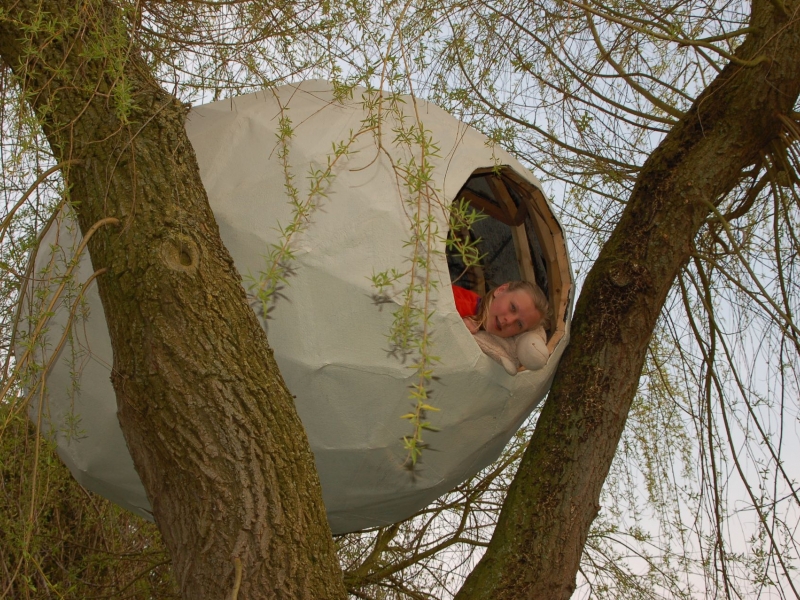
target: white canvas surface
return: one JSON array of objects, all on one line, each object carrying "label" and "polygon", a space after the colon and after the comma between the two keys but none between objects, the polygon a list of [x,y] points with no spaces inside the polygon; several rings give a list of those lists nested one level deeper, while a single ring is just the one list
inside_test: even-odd
[{"label": "white canvas surface", "polygon": [[[315,455],[331,528],[338,533],[392,523],[407,517],[492,462],[515,431],[545,395],[568,338],[568,330],[543,370],[510,376],[480,350],[455,310],[442,241],[432,272],[441,282],[433,304],[434,354],[440,356],[431,401],[442,411],[428,415],[440,432],[425,435],[431,445],[412,475],[403,465],[406,455],[400,439],[411,432],[409,422],[400,418],[412,407],[408,395],[414,371],[387,351],[387,336],[396,304],[376,305],[370,275],[388,268],[407,268],[409,220],[388,155],[397,163],[408,158],[407,149],[394,147],[389,122],[383,134],[384,151],[378,151],[373,134],[361,135],[351,155],[337,164],[336,175],[306,231],[294,241],[294,272],[265,325],[281,371],[292,393]],[[279,115],[278,96],[294,126],[289,158],[301,196],[305,197],[308,167],[325,168],[333,144],[359,130],[364,115],[358,95],[344,106],[332,102],[328,83],[312,81],[198,107],[192,111],[187,126],[222,237],[242,275],[263,271],[267,244],[277,240],[279,224],[288,224],[291,212],[284,191],[276,137]],[[80,390],[72,390],[70,346],[66,345],[48,376],[48,417],[62,458],[82,485],[143,516],[149,516],[149,503],[131,461],[116,418],[116,403],[109,377],[111,347],[95,285],[87,293],[90,316],[80,327],[73,347],[80,350]],[[434,183],[444,204],[450,202],[475,168],[508,165],[536,186],[539,182],[510,155],[486,144],[486,138],[436,107],[417,101],[420,118],[441,150],[434,159]],[[50,328],[53,347],[66,319],[66,308],[60,307]],[[76,280],[83,282],[92,272],[87,255],[83,257]],[[64,431],[69,415],[75,416],[72,436]],[[440,209],[436,214],[442,233],[448,228]],[[42,247],[55,240],[55,227]],[[70,236],[62,224],[60,237]],[[406,114],[414,115],[409,99]],[[39,265],[48,258],[40,252]]]}]

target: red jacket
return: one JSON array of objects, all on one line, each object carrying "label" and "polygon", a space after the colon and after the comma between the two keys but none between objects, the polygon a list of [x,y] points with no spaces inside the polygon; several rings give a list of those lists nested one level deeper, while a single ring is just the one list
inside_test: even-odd
[{"label": "red jacket", "polygon": [[456,285],[452,285],[452,288],[456,306],[458,312],[462,318],[474,316],[478,314],[481,298],[477,293],[471,291]]}]

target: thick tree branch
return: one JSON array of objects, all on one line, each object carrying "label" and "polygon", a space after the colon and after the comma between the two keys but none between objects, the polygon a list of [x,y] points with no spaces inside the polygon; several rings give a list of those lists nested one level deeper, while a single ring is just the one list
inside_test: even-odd
[{"label": "thick tree branch", "polygon": [[126,22],[116,3],[100,1],[21,0],[0,14],[0,55],[11,68],[39,118],[58,162],[79,161],[63,172],[82,230],[103,219],[118,219],[123,227],[101,229],[90,240],[89,249],[94,268],[108,270],[97,279],[114,352],[113,377],[122,429],[172,558],[174,571],[184,598],[223,598],[236,588],[239,598],[344,598],[345,593],[324,509],[313,458],[291,396],[282,381],[264,333],[246,302],[241,280],[223,246],[201,182],[194,154],[184,129],[185,107],[158,87],[127,33]]},{"label": "thick tree branch", "polygon": [[[673,128],[644,165],[621,219],[588,276],[574,314],[571,344],[564,355],[530,445],[511,488],[489,549],[458,595],[458,600],[479,598],[506,599],[533,598],[547,600],[569,598],[575,588],[575,577],[590,525],[598,512],[601,487],[610,467],[637,386],[650,337],[676,275],[691,254],[694,240],[715,202],[740,182],[743,169],[755,162],[780,131],[782,115],[790,114],[800,92],[800,22],[797,18],[798,1],[786,5],[792,19],[768,2],[755,2],[748,36],[736,53],[736,62],[728,65]],[[771,59],[754,65],[754,58],[767,55]]]}]

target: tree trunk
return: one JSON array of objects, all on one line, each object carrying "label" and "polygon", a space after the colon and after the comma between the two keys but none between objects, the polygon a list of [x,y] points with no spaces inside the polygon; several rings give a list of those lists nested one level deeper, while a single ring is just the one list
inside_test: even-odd
[{"label": "tree trunk", "polygon": [[573,594],[581,554],[592,522],[599,510],[599,498],[635,394],[650,337],[676,275],[692,253],[693,241],[711,210],[711,203],[718,201],[742,179],[742,169],[755,163],[781,128],[779,116],[790,113],[800,92],[800,3],[758,0],[753,5],[751,32],[735,54],[739,61],[729,64],[703,93],[645,163],[619,223],[587,277],[573,318],[571,343],[563,357],[529,447],[507,497],[490,547],[457,596],[458,600],[487,599],[567,599]]},{"label": "tree trunk", "polygon": [[184,598],[345,598],[345,594],[312,455],[292,399],[281,378],[264,333],[247,303],[240,277],[222,243],[201,182],[193,150],[184,132],[185,107],[159,87],[125,34],[125,20],[115,4],[101,1],[23,0],[0,15],[0,55],[14,72],[38,115],[57,160],[79,160],[64,173],[82,231],[112,216],[91,238],[89,249],[94,269],[107,269],[97,280],[114,351],[113,378],[122,429],[172,558],[174,571]]}]

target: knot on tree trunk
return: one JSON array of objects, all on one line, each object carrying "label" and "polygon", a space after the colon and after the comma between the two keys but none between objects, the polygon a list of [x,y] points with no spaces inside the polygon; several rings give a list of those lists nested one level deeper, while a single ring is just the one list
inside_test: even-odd
[{"label": "knot on tree trunk", "polygon": [[181,234],[174,234],[164,240],[161,247],[161,257],[167,267],[172,270],[189,274],[196,272],[199,262],[200,256],[199,247],[192,239],[185,235]]},{"label": "knot on tree trunk", "polygon": [[619,260],[608,270],[608,279],[613,286],[620,289],[631,288],[627,291],[634,291],[649,287],[650,277],[647,267],[635,261],[629,260]]}]

